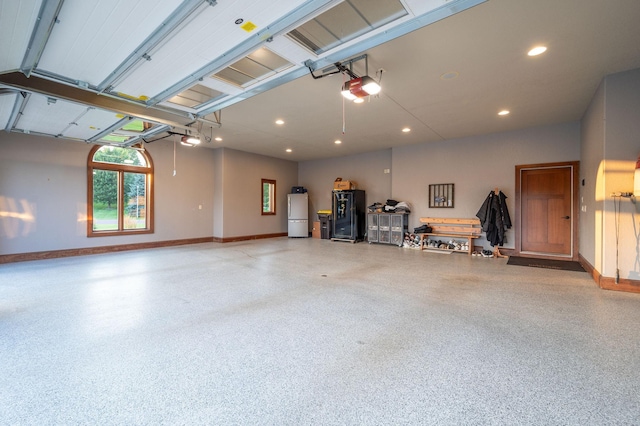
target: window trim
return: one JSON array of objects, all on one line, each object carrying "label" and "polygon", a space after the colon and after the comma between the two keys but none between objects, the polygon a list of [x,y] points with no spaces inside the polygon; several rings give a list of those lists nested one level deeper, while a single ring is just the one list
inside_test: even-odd
[{"label": "window trim", "polygon": [[[270,179],[266,179],[262,178],[261,181],[261,215],[265,216],[276,215],[276,180]],[[264,183],[273,185],[273,194],[270,198],[270,204],[271,210],[266,212],[264,210]]]},{"label": "window trim", "polygon": [[[154,176],[154,166],[151,158],[147,151],[139,151],[144,157],[147,162],[147,167],[123,164],[106,163],[93,161],[95,153],[101,148],[105,147],[105,145],[95,145],[89,152],[87,164],[87,237],[123,236],[128,235],[150,234],[154,233],[154,192],[153,188]],[[136,173],[144,173],[146,176],[146,181],[147,189],[145,194],[146,198],[145,212],[147,223],[147,227],[143,229],[124,229],[124,215],[119,211],[124,209],[118,207],[118,230],[113,230],[97,231],[93,229],[93,170],[106,170],[115,171],[122,175],[118,180],[118,191],[119,205],[122,201],[121,198],[124,191],[124,181],[123,176],[125,172]],[[129,147],[117,147],[124,148],[135,149]]]}]

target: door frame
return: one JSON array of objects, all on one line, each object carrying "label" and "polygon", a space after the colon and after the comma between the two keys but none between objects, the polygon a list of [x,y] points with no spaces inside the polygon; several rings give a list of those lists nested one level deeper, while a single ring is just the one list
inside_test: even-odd
[{"label": "door frame", "polygon": [[[579,237],[578,233],[579,229],[579,161],[572,161],[570,162],[546,163],[539,164],[515,165],[515,172],[516,177],[515,188],[515,242],[514,255],[526,257],[558,260],[579,261]],[[571,204],[571,216],[572,220],[571,233],[571,256],[556,256],[548,254],[535,254],[528,252],[522,252],[521,247],[522,240],[521,235],[522,230],[521,185],[522,181],[521,176],[523,171],[559,168],[564,168],[567,167],[571,168]]]}]

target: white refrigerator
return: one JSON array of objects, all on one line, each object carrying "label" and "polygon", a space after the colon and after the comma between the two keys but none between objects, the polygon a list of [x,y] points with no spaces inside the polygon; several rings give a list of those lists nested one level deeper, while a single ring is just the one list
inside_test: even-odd
[{"label": "white refrigerator", "polygon": [[297,193],[295,194],[288,194],[288,237],[309,237],[308,212],[308,193]]}]

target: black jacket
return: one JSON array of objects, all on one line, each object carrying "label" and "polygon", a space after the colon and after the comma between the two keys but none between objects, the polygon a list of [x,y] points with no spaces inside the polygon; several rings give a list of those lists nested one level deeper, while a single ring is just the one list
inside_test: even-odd
[{"label": "black jacket", "polygon": [[490,242],[492,246],[499,246],[503,245],[505,238],[506,228],[511,228],[512,224],[506,203],[506,196],[500,191],[498,195],[491,191],[480,208],[476,215],[480,220],[482,226],[482,230],[486,233],[486,239]]}]

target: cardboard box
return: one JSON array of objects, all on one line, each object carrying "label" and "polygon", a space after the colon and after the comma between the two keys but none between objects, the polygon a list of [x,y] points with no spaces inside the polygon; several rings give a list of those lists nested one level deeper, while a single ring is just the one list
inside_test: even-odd
[{"label": "cardboard box", "polygon": [[314,223],[313,221],[312,238],[321,238],[321,226],[320,221],[315,221]]},{"label": "cardboard box", "polygon": [[356,183],[353,181],[345,180],[341,180],[343,181],[335,181],[334,184],[334,190],[345,190],[356,189]]}]

